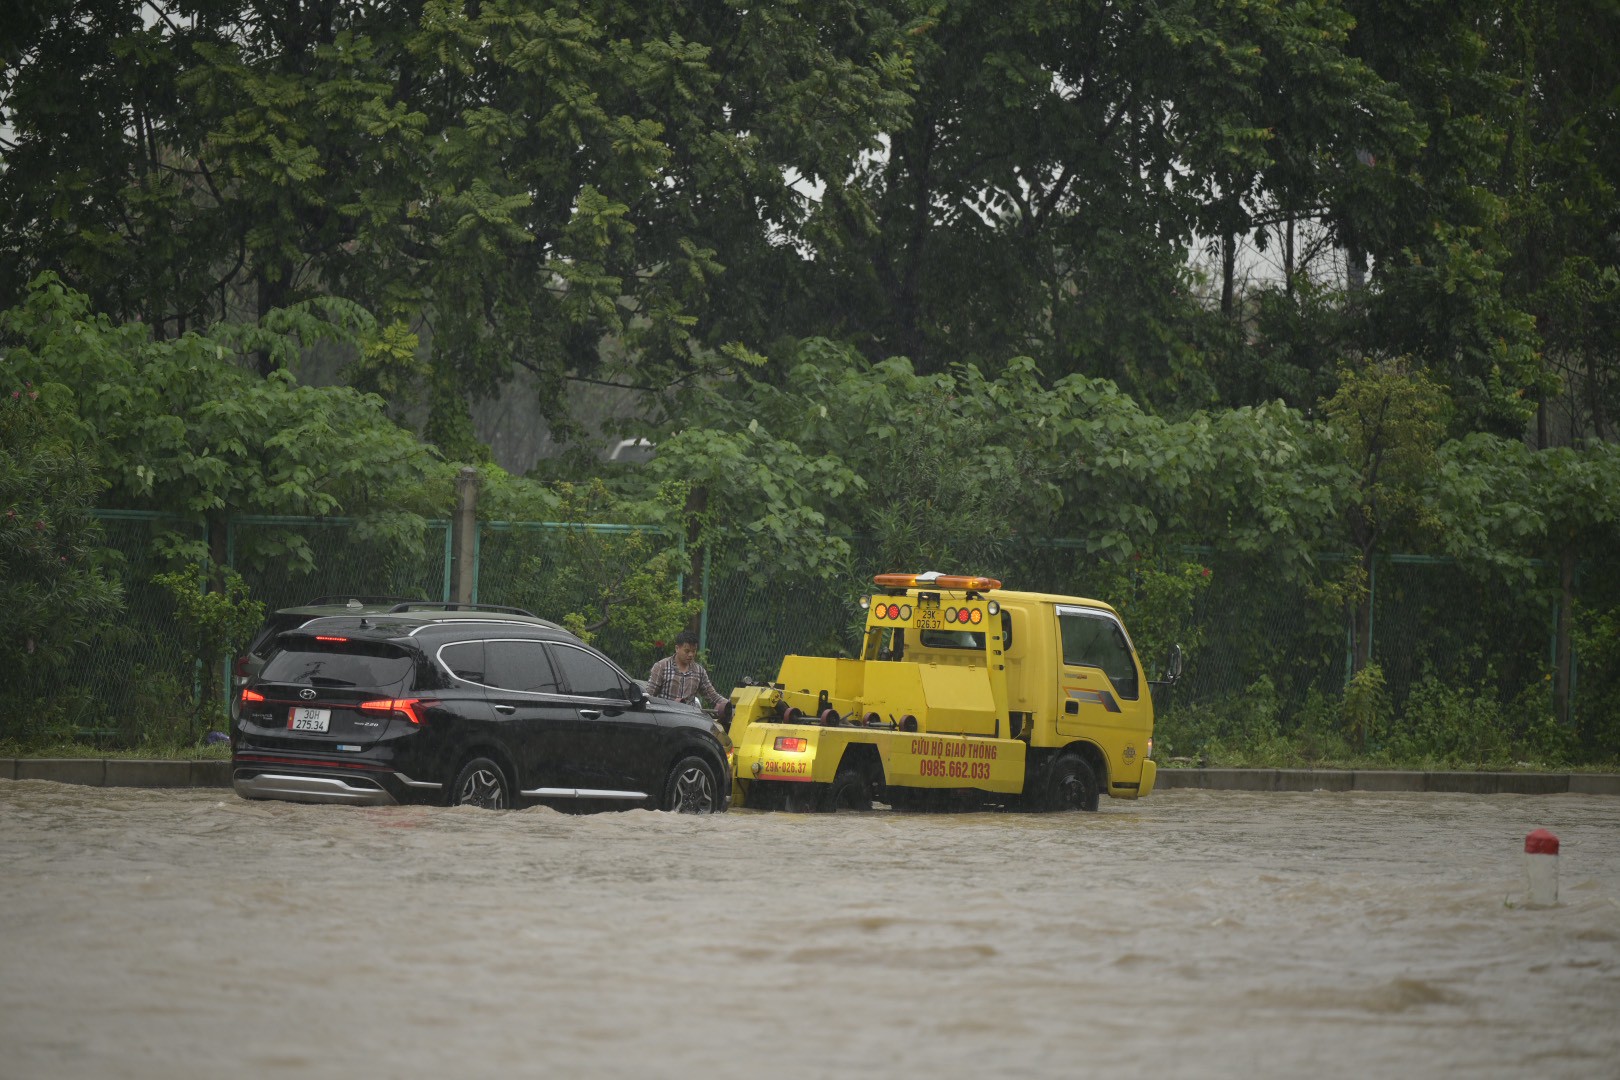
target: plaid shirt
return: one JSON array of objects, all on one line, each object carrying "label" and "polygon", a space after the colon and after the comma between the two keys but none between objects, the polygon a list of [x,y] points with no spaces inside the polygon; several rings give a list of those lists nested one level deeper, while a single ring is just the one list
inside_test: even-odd
[{"label": "plaid shirt", "polygon": [[714,687],[704,666],[695,660],[686,671],[679,670],[672,655],[657,661],[650,670],[648,681],[650,695],[684,701],[691,700],[700,693],[707,697],[712,706],[726,699]]}]

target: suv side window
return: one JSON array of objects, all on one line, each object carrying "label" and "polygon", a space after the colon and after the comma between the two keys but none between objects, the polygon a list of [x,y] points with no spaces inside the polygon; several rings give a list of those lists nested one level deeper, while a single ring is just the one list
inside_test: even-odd
[{"label": "suv side window", "polygon": [[502,689],[531,693],[560,694],[561,689],[543,643],[538,641],[510,640],[491,640],[484,643],[488,685]]},{"label": "suv side window", "polygon": [[616,669],[604,659],[581,648],[564,645],[553,645],[552,654],[570,694],[577,696],[623,700],[630,699],[627,687]]},{"label": "suv side window", "polygon": [[1093,613],[1072,608],[1059,610],[1064,665],[1100,668],[1105,673],[1121,699],[1136,700],[1139,696],[1139,687],[1134,659],[1123,630],[1119,624],[1101,612]]},{"label": "suv side window", "polygon": [[440,649],[439,658],[444,665],[456,678],[475,683],[483,684],[487,682],[485,675],[486,667],[485,647],[482,641],[449,644]]}]

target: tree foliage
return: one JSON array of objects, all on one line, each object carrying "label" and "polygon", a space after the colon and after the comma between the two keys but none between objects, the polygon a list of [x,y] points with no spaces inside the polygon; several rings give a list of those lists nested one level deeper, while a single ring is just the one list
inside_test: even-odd
[{"label": "tree foliage", "polygon": [[211,720],[219,720],[221,683],[226,661],[244,647],[264,620],[265,604],[252,598],[241,575],[226,567],[218,571],[223,581],[218,589],[210,589],[211,568],[195,562],[180,570],[154,576],[153,583],[163,589],[174,603],[176,617],[189,651],[197,663],[198,687],[193,722],[195,735]]},{"label": "tree foliage", "polygon": [[[262,351],[275,355],[330,337],[357,342],[371,323],[360,311],[330,302],[271,314],[259,325],[221,324],[207,333],[189,332],[174,339],[156,339],[142,322],[117,325],[50,274],[41,276],[21,306],[0,314],[0,339],[7,345],[6,364],[22,377],[74,388],[65,397],[74,417],[96,433],[97,462],[118,502],[185,515],[197,521],[220,521],[227,514],[372,514],[403,537],[420,532],[420,517],[396,510],[394,495],[436,469],[436,456],[416,436],[387,419],[380,399],[345,388],[301,386],[281,367],[264,379],[244,365],[243,358]],[[307,545],[287,533],[285,554],[295,567],[309,560]],[[194,561],[209,553],[175,551]]]},{"label": "tree foliage", "polygon": [[56,382],[36,382],[8,357],[0,357],[0,536],[0,609],[6,612],[4,631],[0,631],[0,664],[8,673],[8,684],[20,687],[48,674],[59,676],[97,625],[120,611],[123,590],[104,568],[101,533],[91,513],[104,485],[86,429],[75,421],[67,388]]},{"label": "tree foliage", "polygon": [[[486,518],[568,517],[582,492],[606,520],[661,526],[684,550],[634,553],[620,582],[661,598],[632,635],[641,641],[685,608],[664,593],[671,574],[695,581],[705,552],[735,556],[743,573],[848,577],[858,548],[886,565],[995,564],[1054,535],[1100,581],[1128,581],[1139,554],[1181,583],[1177,546],[1196,541],[1262,575],[1328,580],[1315,554],[1348,545],[1357,555],[1351,577],[1327,581],[1364,642],[1372,561],[1395,545],[1445,553],[1522,585],[1550,561],[1561,579],[1556,696],[1569,691],[1574,640],[1613,616],[1573,605],[1577,570],[1613,547],[1608,449],[1615,437],[1620,329],[1620,8],[1555,0],[1323,0],[1319,2],[836,0],[814,5],[507,0],[36,0],[0,14],[0,335],[9,368],[58,397],[76,456],[105,478],[107,502],[177,512],[208,526],[214,562],[230,514],[357,514],[380,543],[419,543],[423,518],[447,512],[460,463],[479,468]],[[468,409],[506,386],[523,371],[556,456],[525,480],[499,467]],[[595,443],[621,428],[657,441],[653,464],[628,474],[600,468]],[[294,533],[266,529],[245,556],[307,567],[312,554]],[[623,393],[602,417],[575,415],[573,388],[600,384]],[[569,606],[586,629],[620,589]]]}]

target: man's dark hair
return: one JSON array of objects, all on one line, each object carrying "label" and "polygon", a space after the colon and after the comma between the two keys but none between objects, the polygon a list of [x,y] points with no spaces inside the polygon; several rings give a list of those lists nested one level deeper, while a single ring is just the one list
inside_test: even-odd
[{"label": "man's dark hair", "polygon": [[683,630],[676,635],[674,639],[674,645],[679,646],[685,644],[689,644],[694,646],[698,646],[698,637],[694,632]]}]

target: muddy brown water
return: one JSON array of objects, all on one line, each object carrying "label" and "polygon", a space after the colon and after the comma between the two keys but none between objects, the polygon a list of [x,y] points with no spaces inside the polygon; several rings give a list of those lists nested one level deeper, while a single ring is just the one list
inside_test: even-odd
[{"label": "muddy brown water", "polygon": [[[0,780],[0,1077],[619,1077],[1072,1077],[1121,1073],[1166,1077],[1356,1077],[1465,1072],[1474,1077],[1610,1077],[1620,1075],[1620,800],[1616,797],[1168,791],[1137,804],[1106,801],[1100,814],[928,816],[885,812],[816,816],[740,812],[703,818],[639,811],[590,817],[432,808],[348,808],[243,801],[223,791],[114,789]],[[1561,837],[1559,906],[1540,910],[1522,906],[1522,838],[1538,826]]]}]

